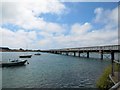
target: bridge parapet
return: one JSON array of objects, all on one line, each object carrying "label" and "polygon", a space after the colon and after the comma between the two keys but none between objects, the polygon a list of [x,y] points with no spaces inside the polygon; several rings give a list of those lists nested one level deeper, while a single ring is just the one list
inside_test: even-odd
[{"label": "bridge parapet", "polygon": [[68,52],[72,51],[72,52],[76,51],[80,52],[78,51],[117,51],[118,52],[119,51],[120,53],[120,45],[109,45],[105,46],[97,46],[87,47],[73,48],[69,48],[57,49],[43,50],[43,52],[57,52],[55,51],[60,52]]},{"label": "bridge parapet", "polygon": [[71,48],[57,49],[53,49],[50,51],[77,51],[90,50],[119,50],[120,49],[120,45],[111,45],[107,46],[99,46],[89,47],[85,47],[75,48]]}]

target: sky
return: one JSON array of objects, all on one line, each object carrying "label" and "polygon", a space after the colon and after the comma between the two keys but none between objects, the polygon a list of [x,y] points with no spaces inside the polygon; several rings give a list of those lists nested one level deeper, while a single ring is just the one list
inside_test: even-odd
[{"label": "sky", "polygon": [[110,1],[104,2],[95,2],[88,0],[85,2],[80,1],[80,0],[75,2],[71,1],[66,2],[63,0],[39,0],[33,1],[31,0],[27,1],[27,0],[23,2],[17,1],[16,2],[8,1],[0,2],[0,12],[2,12],[0,15],[0,46],[3,47],[15,48],[32,49],[51,49],[68,48],[92,46],[103,45],[107,45],[118,44],[118,4],[117,0],[113,2],[109,0]]}]

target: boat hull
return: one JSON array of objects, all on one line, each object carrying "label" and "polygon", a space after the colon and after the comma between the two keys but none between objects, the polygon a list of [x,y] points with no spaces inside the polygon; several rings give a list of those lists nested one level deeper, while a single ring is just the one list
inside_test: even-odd
[{"label": "boat hull", "polygon": [[36,55],[42,55],[40,54],[33,54]]},{"label": "boat hull", "polygon": [[24,64],[28,61],[26,60],[18,62],[14,62],[2,63],[0,66],[5,67],[18,66],[26,65]]},{"label": "boat hull", "polygon": [[33,56],[31,55],[27,55],[23,56],[19,56],[19,58],[31,58]]}]

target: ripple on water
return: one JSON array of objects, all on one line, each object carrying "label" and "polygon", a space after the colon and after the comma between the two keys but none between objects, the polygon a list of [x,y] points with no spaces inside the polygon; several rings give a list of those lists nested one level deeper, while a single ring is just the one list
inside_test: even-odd
[{"label": "ripple on water", "polygon": [[79,87],[93,87],[92,81],[90,79],[86,78],[82,79],[80,81]]},{"label": "ripple on water", "polygon": [[[95,82],[104,69],[109,63],[109,62],[104,61],[102,62],[98,60],[94,60],[83,58],[72,57],[59,55],[51,54],[47,54],[41,53],[43,54],[39,57],[33,56],[29,61],[30,64],[25,66],[25,67],[6,68],[4,68],[2,69],[3,73],[3,87],[6,88],[12,87],[12,88],[16,87],[16,88],[20,87],[31,88],[37,87],[35,88],[66,88],[73,88],[95,87]],[[3,60],[5,60],[12,57],[14,58],[24,53],[18,53],[12,52],[14,53],[4,53],[3,56]],[[34,54],[36,52],[30,52],[30,54]]]},{"label": "ripple on water", "polygon": [[80,84],[79,87],[85,87],[85,85],[84,84]]}]

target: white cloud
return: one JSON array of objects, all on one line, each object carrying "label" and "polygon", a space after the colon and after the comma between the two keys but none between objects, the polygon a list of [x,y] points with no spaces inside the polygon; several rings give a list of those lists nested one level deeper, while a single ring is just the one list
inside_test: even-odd
[{"label": "white cloud", "polygon": [[39,46],[44,48],[45,47],[49,47],[50,44],[50,47],[52,43],[50,42],[52,42],[51,39],[44,39],[39,41]]},{"label": "white cloud", "polygon": [[[95,46],[95,45],[110,45],[110,44],[117,44],[118,43],[118,31],[117,31],[117,28],[115,30],[111,28],[111,29],[110,28],[109,29],[104,27],[98,30],[95,30],[91,32],[88,32],[90,28],[88,28],[86,27],[86,29],[83,28],[83,29],[80,28],[81,31],[80,32],[79,31],[76,31],[76,28],[73,28],[71,27],[71,31],[72,31],[72,33],[67,35],[63,35],[63,34],[59,36],[54,36],[52,34],[49,34],[49,33],[45,33],[41,35],[45,36],[45,38],[41,40],[40,40],[39,46],[41,46],[41,47],[46,49],[46,46],[47,48],[65,48],[65,47],[81,47],[81,46],[84,47],[84,46]],[[77,24],[78,27],[82,26],[81,27],[84,26],[85,24],[82,25],[80,24]],[[77,30],[79,30],[79,28],[77,28]],[[76,31],[76,32],[73,32],[73,31]],[[83,32],[81,32],[83,30]],[[48,47],[48,45],[50,46]],[[84,32],[85,29],[85,32]],[[74,26],[74,25],[73,25]],[[44,47],[45,46],[45,47]]]},{"label": "white cloud", "polygon": [[[119,2],[119,0],[60,0],[58,1],[65,2]],[[27,2],[29,1],[27,0],[21,1],[19,0],[5,0],[2,2]],[[31,2],[35,1],[34,0],[28,0]],[[38,0],[37,0],[36,1],[40,1]],[[52,0],[52,1],[53,1],[54,0]]]},{"label": "white cloud", "polygon": [[91,27],[90,23],[86,23],[82,25],[78,24],[80,23],[75,23],[77,24],[72,25],[71,30],[71,34],[76,34],[74,35],[79,34],[80,35],[85,34],[89,31],[87,30],[90,30],[92,26]]},{"label": "white cloud", "polygon": [[66,30],[64,30],[64,25],[60,25],[55,23],[47,23],[45,28],[42,29],[50,33],[58,33],[56,34],[62,33]]},{"label": "white cloud", "polygon": [[23,30],[19,30],[15,32],[12,31],[4,28],[0,28],[0,33],[2,34],[2,38],[0,38],[1,41],[2,39],[2,45],[4,46],[8,46],[12,48],[20,48],[18,47],[26,48],[30,48],[28,47],[27,46],[32,44],[36,38],[37,36],[36,32],[34,31],[26,32]]},{"label": "white cloud", "polygon": [[115,23],[117,26],[118,22],[118,8],[114,8],[116,9],[113,9],[109,16],[110,20],[111,18],[112,23]]},{"label": "white cloud", "polygon": [[27,13],[31,15],[33,14],[35,16],[39,15],[43,13],[48,13],[57,14],[61,14],[66,7],[61,3],[57,0],[51,0],[53,1],[49,0],[40,1],[38,0],[34,1],[30,0],[27,0],[27,2],[22,1],[24,2],[0,2],[2,5],[2,10],[3,18],[6,17],[4,18],[9,18],[14,19],[14,17],[19,17],[19,15],[23,15],[27,14]]},{"label": "white cloud", "polygon": [[[70,26],[66,26],[51,22],[47,22],[41,17],[35,17],[43,13],[49,13],[59,15],[63,13],[63,12],[66,8],[62,3],[55,0],[52,2],[49,0],[46,3],[46,0],[39,3],[28,3],[22,2],[22,4],[14,2],[15,3],[11,2],[10,3],[6,2],[2,3],[3,4],[3,8],[2,15],[3,15],[2,20],[3,18],[3,23],[9,22],[21,26],[19,27],[23,27],[25,29],[40,29],[40,31],[29,31],[29,32],[24,30],[12,31],[8,29],[2,28],[0,28],[0,33],[2,33],[2,42],[3,46],[8,46],[11,48],[21,48],[19,47],[25,48],[26,46],[26,44],[28,44],[30,48],[37,48],[42,49],[57,48],[74,47],[98,45],[117,44],[118,42],[117,37],[118,37],[117,33],[118,33],[117,27],[118,13],[117,8],[116,8],[112,10],[106,10],[102,8],[96,8],[94,12],[96,16],[95,17],[93,21],[96,21],[93,23],[87,22],[82,24],[78,23],[77,22]],[[99,29],[93,29],[94,25],[94,23],[99,24],[104,24],[104,26]],[[68,34],[64,34],[67,30]]]},{"label": "white cloud", "polygon": [[33,2],[32,0],[28,1],[30,0],[25,1],[27,2],[0,2],[1,5],[2,3],[1,7],[2,5],[2,11],[1,10],[0,12],[2,12],[2,18],[1,17],[0,19],[2,19],[2,23],[2,24],[7,23],[12,23],[20,26],[26,29],[30,29],[35,28],[43,29],[46,25],[47,22],[43,20],[45,19],[42,18],[37,16],[40,16],[42,14],[49,13],[59,15],[63,14],[63,11],[67,9],[66,8],[62,3],[57,0],[46,0],[40,1],[38,0]]},{"label": "white cloud", "polygon": [[96,8],[94,11],[94,12],[96,15],[95,22],[101,22],[101,18],[103,18],[103,8]]},{"label": "white cloud", "polygon": [[61,0],[59,1],[66,2],[119,2],[119,0]]},{"label": "white cloud", "polygon": [[[105,10],[101,8],[97,8],[95,11],[96,16],[94,20],[98,21],[96,23],[96,24],[100,24],[104,23],[104,26],[98,29],[93,29],[94,25],[91,23],[86,23],[82,24],[78,23],[73,24],[70,29],[70,33],[67,35],[63,35],[63,34],[59,36],[53,36],[48,33],[47,34],[48,38],[49,36],[49,39],[48,43],[46,44],[48,44],[52,46],[50,47],[53,48],[74,47],[87,46],[104,45],[117,44],[118,42],[118,36],[117,19],[118,19],[117,12],[118,14],[117,8],[116,8],[112,10]],[[54,42],[53,45],[51,45],[51,43],[52,42]],[[49,40],[50,42],[51,41],[50,43]]]},{"label": "white cloud", "polygon": [[[42,34],[49,33],[59,35],[63,33],[64,31],[64,25],[60,25],[56,23],[49,22],[43,21],[45,20],[41,17],[37,17],[40,16],[42,14],[48,13],[55,14],[59,16],[59,15],[63,14],[63,12],[66,8],[62,3],[57,0],[48,0],[40,1],[38,0],[34,2],[31,0],[27,0],[24,2],[0,2],[0,3],[2,7],[2,17],[0,19],[2,19],[2,24],[7,23],[11,23],[19,26],[25,29],[38,29],[42,31]],[[31,45],[31,43],[35,41],[32,40],[37,40],[36,35],[37,37],[35,30],[34,32],[32,31],[28,32],[24,30],[19,30],[15,32],[12,31],[4,28],[0,28],[2,29],[1,32],[3,36],[3,40],[2,42],[3,46],[9,45],[11,47],[16,47],[22,46],[20,47],[25,47],[25,44],[29,44],[34,47],[37,47],[37,44],[40,43],[42,45],[47,44],[46,42],[50,40],[43,41],[45,40],[38,41],[40,42],[35,42],[34,45]],[[10,43],[10,41],[15,41],[14,43]],[[47,36],[46,38],[48,39]],[[7,35],[8,34],[10,35]]]},{"label": "white cloud", "polygon": [[116,9],[110,10],[105,10],[102,8],[96,8],[94,11],[94,12],[96,15],[95,19],[93,20],[97,23],[109,24],[114,25],[112,24],[117,25],[118,21],[118,7],[114,8]]}]

